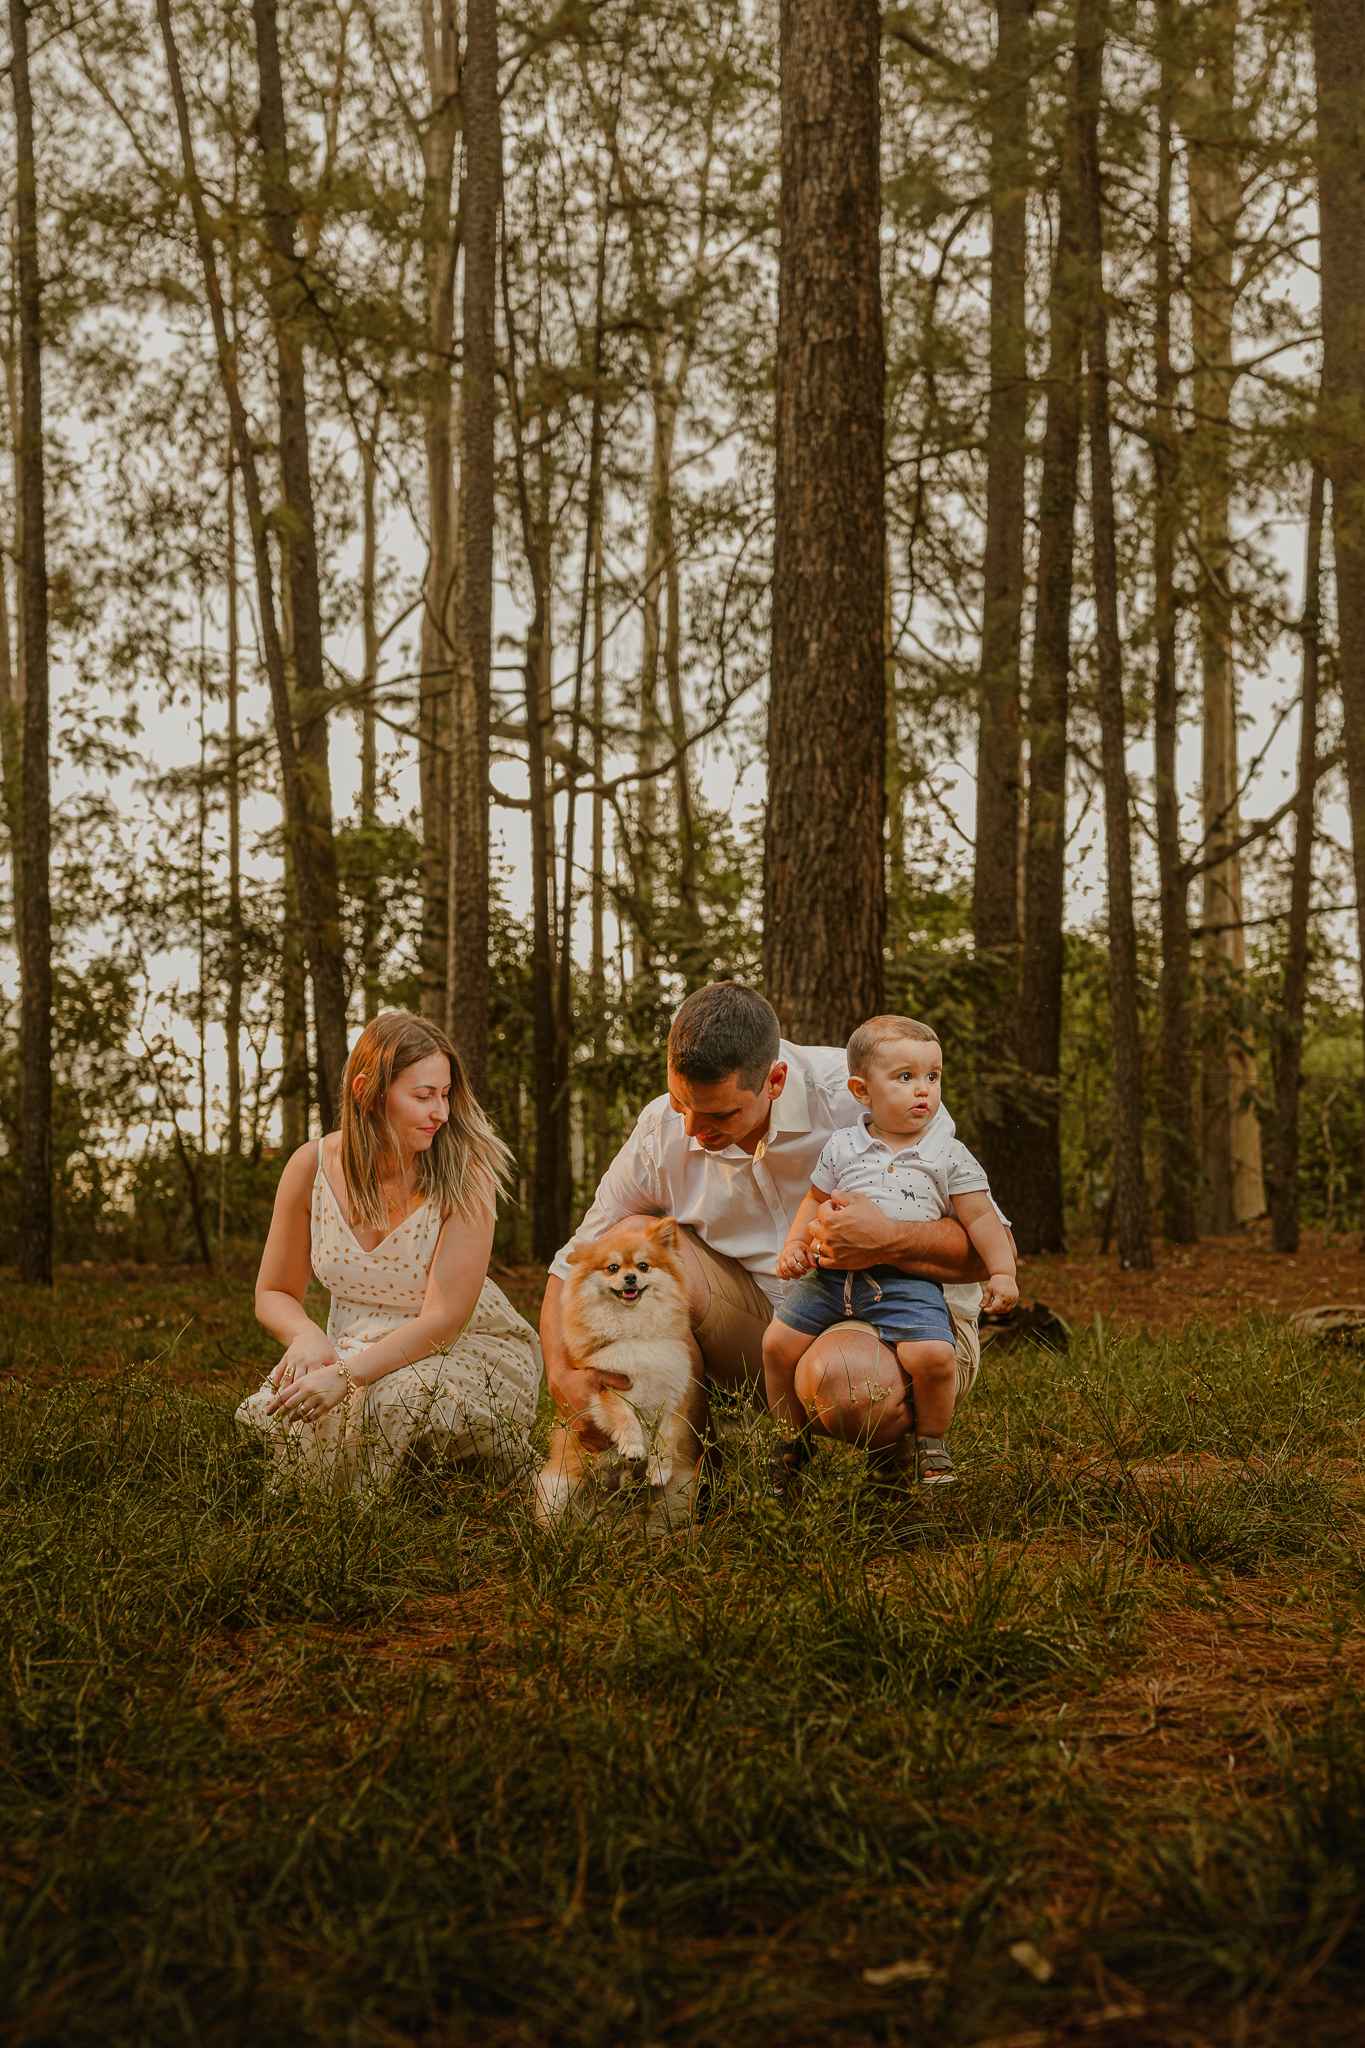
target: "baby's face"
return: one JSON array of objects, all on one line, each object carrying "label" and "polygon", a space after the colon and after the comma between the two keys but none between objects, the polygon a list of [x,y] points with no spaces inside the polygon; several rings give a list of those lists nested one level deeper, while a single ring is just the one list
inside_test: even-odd
[{"label": "baby's face", "polygon": [[915,1137],[925,1129],[941,1104],[942,1051],[938,1042],[898,1039],[881,1045],[864,1081],[864,1090],[857,1091],[867,1103],[876,1128],[896,1136]]}]

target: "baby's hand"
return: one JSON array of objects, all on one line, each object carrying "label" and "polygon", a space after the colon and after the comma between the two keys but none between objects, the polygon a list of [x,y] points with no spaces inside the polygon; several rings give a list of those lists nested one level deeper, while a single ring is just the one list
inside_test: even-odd
[{"label": "baby's hand", "polygon": [[776,1270],[779,1277],[786,1279],[796,1278],[810,1270],[812,1263],[810,1252],[803,1239],[794,1239],[785,1244],[778,1258]]},{"label": "baby's hand", "polygon": [[991,1273],[983,1288],[982,1313],[1003,1314],[1015,1306],[1019,1298],[1017,1279],[1013,1273]]}]

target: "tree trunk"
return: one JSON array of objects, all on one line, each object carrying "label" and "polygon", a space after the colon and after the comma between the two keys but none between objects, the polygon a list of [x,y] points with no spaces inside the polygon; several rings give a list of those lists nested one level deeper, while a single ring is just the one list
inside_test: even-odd
[{"label": "tree trunk", "polygon": [[1020,790],[1020,651],[1024,576],[1025,468],[1028,391],[1026,305],[1025,301],[1029,27],[1033,0],[996,0],[997,48],[988,76],[991,211],[990,364],[982,630],[979,673],[976,821],[972,917],[979,1002],[975,1029],[978,1109],[986,1158],[1011,1159],[1018,1146],[1018,869]]},{"label": "tree trunk", "polygon": [[[1238,160],[1233,138],[1237,0],[1212,0],[1200,15],[1206,50],[1187,119],[1191,240],[1189,284],[1193,349],[1194,459],[1200,565],[1198,596],[1200,661],[1203,687],[1203,852],[1210,853],[1238,837],[1237,688],[1233,656],[1230,509],[1232,483],[1230,410],[1233,381],[1234,248],[1241,202]],[[1201,907],[1204,1010],[1201,1073],[1201,1151],[1207,1228],[1227,1232],[1265,1209],[1258,1122],[1254,1106],[1255,1066],[1247,1041],[1241,859],[1235,852],[1204,870]]]},{"label": "tree trunk", "polygon": [[361,589],[364,693],[360,711],[360,819],[363,843],[361,891],[360,972],[365,1020],[374,1019],[380,1007],[379,914],[376,841],[377,827],[377,728],[375,702],[380,656],[377,592],[378,525],[377,499],[379,415],[377,408],[372,433],[362,437],[362,566]]},{"label": "tree trunk", "polygon": [[226,780],[227,834],[227,901],[225,1033],[227,1073],[227,1127],[225,1145],[229,1159],[240,1159],[242,1146],[242,1082],[241,1037],[245,972],[241,885],[240,671],[240,624],[239,620],[235,457],[229,440],[226,456],[226,690],[227,759]]},{"label": "tree trunk", "polygon": [[468,0],[465,75],[466,168],[464,193],[463,378],[463,630],[452,721],[450,960],[450,1021],[476,1093],[484,1091],[487,1079],[490,905],[489,848],[489,738],[492,652],[496,387],[495,312],[502,150],[498,78],[498,12],[496,0]]},{"label": "tree trunk", "polygon": [[421,946],[421,1006],[424,1014],[441,1023],[448,1017],[448,985],[451,788],[451,721],[460,624],[460,535],[454,465],[454,292],[458,229],[451,209],[461,119],[458,32],[454,0],[421,0],[422,40],[429,103],[422,131],[423,177],[421,232],[426,300],[426,361],[422,392],[429,532],[420,635],[419,764],[422,834],[423,916]]},{"label": "tree trunk", "polygon": [[1083,244],[1088,283],[1086,312],[1087,422],[1090,450],[1098,695],[1105,803],[1110,1013],[1114,1064],[1114,1185],[1120,1263],[1128,1269],[1152,1266],[1143,1153],[1143,1093],[1136,935],[1133,916],[1128,785],[1110,427],[1099,129],[1105,32],[1104,0],[1079,0],[1076,26],[1078,133]]},{"label": "tree trunk", "polygon": [[1060,1084],[1064,952],[1063,927],[1071,623],[1084,335],[1084,278],[1079,233],[1075,61],[1061,167],[1058,227],[1050,294],[1050,331],[1047,395],[1039,502],[1039,532],[1033,656],[1028,709],[1029,766],[1022,950],[1018,1008],[1018,1054],[1027,1113],[1016,1118],[993,1170],[1021,1252],[1056,1252],[1065,1246]]},{"label": "tree trunk", "polygon": [[25,0],[10,0],[11,82],[14,103],[21,413],[19,479],[22,532],[20,567],[23,692],[20,796],[22,901],[16,917],[21,938],[19,1271],[22,1282],[51,1286],[53,1275],[52,1053],[48,615],[42,381],[42,316],[33,113],[28,56],[28,7]]},{"label": "tree trunk", "polygon": [[1365,312],[1365,144],[1360,111],[1365,102],[1365,0],[1312,0],[1312,27],[1318,103],[1317,143],[1324,345],[1322,419],[1326,469],[1332,492],[1332,524],[1339,640],[1339,663],[1352,835],[1359,959],[1365,971],[1365,505]]},{"label": "tree trunk", "polygon": [[[594,307],[591,363],[592,389],[589,424],[589,458],[569,749],[576,764],[583,752],[583,706],[587,687],[588,635],[595,597],[600,614],[600,566],[603,441],[602,347],[605,306],[609,219],[612,181],[609,175],[601,192],[594,271]],[[570,774],[565,806],[556,1018],[563,1086],[557,1114],[556,1142],[562,1161],[571,1162],[571,1046],[574,1038],[573,995],[573,932],[577,823],[577,767]],[[593,856],[600,863],[601,798],[594,790]],[[600,705],[594,704],[594,758],[602,746]],[[600,644],[593,649],[594,697],[600,694]],[[592,882],[594,921],[599,914],[600,877],[595,865]],[[573,1172],[566,1164],[564,1179],[567,1207],[573,1208]],[[589,1133],[588,1151],[592,1153],[597,1095],[594,1089],[594,1115],[584,1119]],[[600,963],[600,946],[594,922],[594,964]],[[591,1027],[595,1038],[602,1027],[595,1014]]]},{"label": "tree trunk", "polygon": [[1281,1001],[1272,1042],[1275,1114],[1271,1128],[1269,1189],[1274,1248],[1292,1254],[1299,1246],[1299,1115],[1305,1009],[1309,964],[1309,911],[1311,891],[1317,763],[1321,558],[1324,515],[1324,473],[1320,460],[1313,461],[1306,540],[1304,600],[1301,622],[1302,669],[1297,797],[1289,915]]},{"label": "tree trunk", "polygon": [[1154,776],[1161,929],[1159,1106],[1162,1222],[1166,1239],[1179,1244],[1195,1241],[1198,1146],[1194,1127],[1191,1034],[1192,949],[1188,912],[1188,879],[1180,843],[1178,764],[1179,696],[1175,578],[1179,509],[1180,440],[1176,411],[1177,383],[1171,353],[1173,110],[1177,37],[1173,0],[1158,0],[1160,61],[1155,303],[1155,370],[1153,563],[1155,663],[1153,690]]},{"label": "tree trunk", "polygon": [[318,1055],[318,1097],[324,1130],[335,1123],[347,1050],[346,999],[336,862],[327,779],[327,709],[317,547],[310,460],[302,323],[307,303],[296,246],[298,203],[291,186],[278,35],[277,0],[252,0],[260,97],[259,116],[264,226],[272,263],[268,295],[276,346],[281,469],[286,517],[283,545],[292,600],[294,657],[299,691],[299,774],[310,786],[310,856],[307,869],[299,862],[298,877],[305,933],[315,909],[322,918],[322,931],[311,940],[310,961]]},{"label": "tree trunk", "polygon": [[659,489],[660,466],[671,466],[671,456],[664,458],[660,443],[665,427],[658,401],[660,343],[654,338],[651,353],[651,383],[654,399],[651,417],[650,487],[647,509],[641,609],[641,661],[637,726],[636,845],[633,916],[636,935],[636,998],[641,999],[655,979],[660,855],[660,781],[655,773],[662,737],[659,709],[659,675],[662,626],[663,537],[660,517],[667,504],[667,492]]},{"label": "tree trunk", "polygon": [[[9,550],[0,550],[0,771],[9,847],[16,952],[23,961],[22,905],[23,897],[22,860],[23,823],[22,782],[22,738],[23,704],[21,664],[15,657],[11,632],[8,586]],[[22,562],[22,538],[17,532],[11,558]]]},{"label": "tree trunk", "polygon": [[607,1074],[609,1046],[606,992],[606,951],[605,800],[602,791],[605,769],[605,621],[603,525],[600,500],[593,538],[592,760],[593,764],[590,993],[594,1063],[593,1111],[591,1121],[591,1161],[594,1186],[604,1173],[611,1157],[610,1108]]},{"label": "tree trunk", "polygon": [[[168,0],[157,0],[157,11],[180,138],[186,186],[214,334],[215,346],[251,532],[262,643],[282,774],[286,837],[294,859],[304,940],[315,986],[326,994],[328,1099],[325,1114],[330,1120],[345,1055],[344,985],[335,851],[329,807],[324,808],[313,777],[306,772],[296,735],[276,608],[268,526],[251,427],[240,395],[235,352],[228,330],[209,217],[196,166],[186,98]],[[282,129],[282,107],[276,63],[274,112]],[[255,0],[265,9],[269,0]]]},{"label": "tree trunk", "polygon": [[873,0],[781,0],[782,173],[776,416],[775,540],[764,896],[765,986],[790,1037],[808,1042],[837,1042],[883,1003],[885,694],[883,639],[885,534],[883,486],[884,368],[879,262],[879,9]]},{"label": "tree trunk", "polygon": [[553,857],[551,808],[547,793],[548,691],[546,686],[550,649],[549,537],[542,507],[538,507],[529,542],[534,600],[526,646],[525,697],[532,834],[532,1014],[535,1139],[535,1174],[532,1207],[532,1253],[536,1259],[549,1259],[565,1237],[560,1197],[561,1164],[555,1144],[559,1067],[554,1000],[555,985],[553,923],[550,889]]}]

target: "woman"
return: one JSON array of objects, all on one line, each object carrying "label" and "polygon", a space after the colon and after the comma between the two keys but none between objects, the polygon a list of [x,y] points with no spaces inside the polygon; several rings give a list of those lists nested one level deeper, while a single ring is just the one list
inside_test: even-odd
[{"label": "woman", "polygon": [[[237,1409],[237,1421],[263,1431],[277,1460],[316,1476],[371,1483],[391,1478],[404,1454],[419,1443],[504,1460],[524,1456],[541,1374],[538,1340],[487,1276],[497,1196],[507,1180],[511,1157],[469,1089],[457,1052],[442,1030],[411,1014],[390,1010],[366,1025],[344,1069],[340,1130],[294,1152],[282,1175],[256,1287],[256,1317],[287,1349],[266,1383]],[[311,1272],[330,1292],[331,1306],[325,1335],[302,1307]]]}]

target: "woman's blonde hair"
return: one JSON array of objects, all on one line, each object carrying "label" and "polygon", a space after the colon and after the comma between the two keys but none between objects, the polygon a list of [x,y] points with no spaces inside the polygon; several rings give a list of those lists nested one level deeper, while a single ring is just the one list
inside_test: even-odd
[{"label": "woman's blonde hair", "polygon": [[420,1061],[438,1053],[449,1061],[451,1082],[448,1120],[417,1160],[417,1186],[425,1197],[436,1204],[442,1216],[454,1214],[466,1220],[495,1209],[499,1194],[508,1191],[513,1158],[473,1094],[457,1050],[445,1032],[427,1020],[403,1011],[384,1011],[367,1024],[350,1052],[343,1078],[341,1106],[341,1166],[353,1220],[386,1231],[389,1221],[380,1185],[380,1166],[396,1148],[387,1118],[387,1093],[398,1075]]}]

